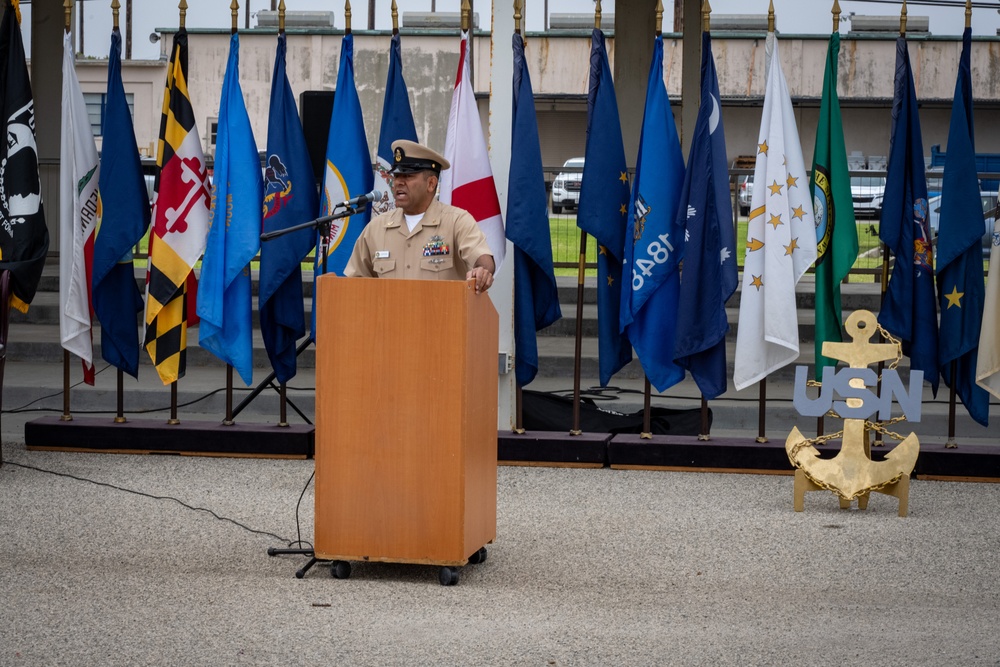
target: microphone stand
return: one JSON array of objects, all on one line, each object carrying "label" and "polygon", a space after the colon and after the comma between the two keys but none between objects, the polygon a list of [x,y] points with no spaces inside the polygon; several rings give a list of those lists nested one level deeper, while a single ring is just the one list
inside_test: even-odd
[{"label": "microphone stand", "polygon": [[[284,235],[305,229],[315,228],[320,236],[320,243],[318,247],[322,253],[321,258],[321,275],[326,273],[327,267],[327,254],[326,250],[332,221],[338,219],[349,217],[359,212],[359,207],[346,207],[343,211],[290,227],[260,234],[260,240],[264,242],[269,241]],[[268,386],[274,381],[276,375],[273,371],[254,388],[233,411],[234,418],[244,409]],[[296,350],[296,357],[300,355],[313,341],[307,338]],[[301,411],[293,407],[304,419]]]},{"label": "microphone stand", "polygon": [[[367,206],[368,202],[353,205],[339,204],[337,208],[344,207],[341,211],[290,227],[260,234],[261,242],[266,242],[284,235],[305,229],[316,229],[320,239],[317,245],[317,253],[319,253],[321,269],[320,275],[326,274],[327,268],[329,235],[332,221],[356,215],[362,206]],[[268,547],[267,552],[268,556],[287,555],[305,555],[310,559],[295,574],[296,578],[302,579],[308,570],[318,562],[313,549],[295,548],[280,548]],[[234,411],[234,417],[260,394],[266,386],[271,386],[276,375],[273,371],[246,397]],[[310,336],[296,350],[297,357],[314,341]],[[306,417],[293,405],[294,409],[304,418]],[[283,398],[285,392],[280,392]]]}]

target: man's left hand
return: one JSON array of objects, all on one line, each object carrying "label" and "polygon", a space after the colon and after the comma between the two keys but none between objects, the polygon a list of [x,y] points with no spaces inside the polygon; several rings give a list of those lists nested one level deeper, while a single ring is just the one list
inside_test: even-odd
[{"label": "man's left hand", "polygon": [[484,292],[492,285],[494,280],[492,273],[485,268],[477,266],[468,272],[466,278],[468,280],[475,280],[475,289],[477,294]]}]

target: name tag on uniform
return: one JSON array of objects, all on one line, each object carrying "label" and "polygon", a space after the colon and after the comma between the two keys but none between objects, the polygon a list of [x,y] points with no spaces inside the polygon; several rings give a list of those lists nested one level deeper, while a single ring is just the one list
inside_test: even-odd
[{"label": "name tag on uniform", "polygon": [[389,259],[390,255],[389,251],[385,250],[376,251],[373,259]]}]

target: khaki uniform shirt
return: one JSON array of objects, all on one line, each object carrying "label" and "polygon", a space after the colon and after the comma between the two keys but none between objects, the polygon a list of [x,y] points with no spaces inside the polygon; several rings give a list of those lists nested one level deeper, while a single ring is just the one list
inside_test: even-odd
[{"label": "khaki uniform shirt", "polygon": [[397,208],[371,220],[359,237],[344,274],[350,276],[442,280],[465,280],[467,274],[481,255],[491,255],[485,236],[475,219],[465,210],[433,200],[422,219],[410,233],[402,209]]}]

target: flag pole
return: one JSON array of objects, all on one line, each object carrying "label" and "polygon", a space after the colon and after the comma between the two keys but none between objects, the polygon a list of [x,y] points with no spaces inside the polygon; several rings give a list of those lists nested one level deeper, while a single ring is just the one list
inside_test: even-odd
[{"label": "flag pole", "polygon": [[[12,292],[10,284],[10,270],[2,270],[0,273],[0,408],[2,408],[3,388],[3,382],[6,358],[6,349],[8,341],[9,321],[9,317],[11,306]],[[0,438],[0,468],[3,464],[2,447],[2,438]],[[2,410],[0,410],[0,415],[2,415]]]},{"label": "flag pole", "polygon": [[[701,419],[701,427],[697,440],[704,441],[710,440],[708,418],[708,403],[703,393],[701,395],[700,413]],[[702,7],[702,32],[710,32],[710,21],[711,7],[708,0],[704,0]]]},{"label": "flag pole", "polygon": [[[63,358],[63,413],[59,420],[64,421],[72,421],[70,405],[70,363],[71,363],[69,351],[64,349]],[[73,0],[65,0],[64,5],[64,12],[65,16],[64,23],[65,31],[68,35],[71,29],[71,21]]]},{"label": "flag pole", "polygon": [[[178,380],[173,380],[170,385],[170,416],[167,421],[167,425],[177,425],[181,423],[178,417]],[[180,30],[185,30],[187,5],[187,0],[180,0],[178,5],[179,13],[179,20],[178,25]]]},{"label": "flag pole", "polygon": [[[523,426],[523,388],[520,383],[516,383],[515,396],[515,425],[513,432],[517,434],[524,434],[525,430]],[[522,5],[523,0],[513,0],[514,33],[521,36]],[[396,2],[393,0],[394,35],[398,31],[396,28]],[[517,298],[515,293],[513,300]]]},{"label": "flag pole", "polygon": [[[838,33],[841,12],[841,8],[839,4],[839,0],[834,0],[831,12],[832,14],[832,33]],[[817,417],[817,437],[824,435],[824,416]],[[817,367],[817,375],[819,375],[819,370]]]},{"label": "flag pole", "polygon": [[[950,370],[951,384],[949,394],[948,438],[944,447],[951,449],[958,446],[955,438],[956,432],[956,404],[958,375],[958,371],[957,359],[953,359],[950,363]],[[972,13],[971,0],[966,0],[965,15],[965,28],[971,28],[971,17]]]},{"label": "flag pole", "polygon": [[[643,428],[640,434],[640,439],[652,439],[651,426],[651,383],[647,375],[644,382],[643,403]],[[655,11],[655,37],[660,37],[662,34],[662,28],[663,6],[661,0],[657,0]]]},{"label": "flag pole", "polygon": [[[284,381],[279,384],[279,418],[278,427],[288,427],[287,416],[287,387]],[[278,8],[278,26],[279,36],[285,34],[286,5],[284,0],[280,0]]]},{"label": "flag pole", "polygon": [[575,337],[574,366],[573,405],[573,424],[569,434],[573,436],[581,435],[580,424],[580,405],[582,350],[582,327],[585,267],[586,259],[587,233],[581,227],[580,251],[578,265],[577,303]]},{"label": "flag pole", "polygon": [[[882,243],[883,260],[882,265],[880,291],[880,307],[883,306],[889,278],[889,251],[886,244]],[[900,15],[900,26],[899,31],[900,37],[905,39],[906,33],[907,14],[906,1],[903,0]],[[884,361],[880,360],[878,364],[876,394],[880,398],[882,389],[882,375],[884,368]],[[876,431],[875,439],[871,446],[879,447],[883,445],[883,437],[881,431]],[[880,342],[884,342],[884,338],[880,330],[879,337]]]},{"label": "flag pole", "polygon": [[[127,419],[124,416],[124,371],[118,367],[117,372],[116,392],[117,396],[116,415],[114,419],[114,423],[126,423]],[[119,0],[112,0],[111,5],[113,17],[113,31],[119,32],[119,16],[120,4]]]},{"label": "flag pole", "polygon": [[[573,420],[572,428],[569,434],[574,436],[583,434],[580,428],[580,391],[582,356],[582,329],[584,285],[587,239],[587,233],[581,227],[580,252],[578,266],[577,304],[576,321],[574,367]],[[594,20],[594,26],[596,30],[601,30],[601,18],[602,12],[600,0],[596,0]]]},{"label": "flag pole", "polygon": [[398,19],[398,9],[397,5],[396,0],[392,0],[391,7],[392,27],[393,25],[392,34],[397,35],[399,34]]},{"label": "flag pole", "polygon": [[[769,442],[765,434],[766,428],[766,406],[767,380],[765,376],[758,383],[759,392],[758,401],[758,434],[755,441],[762,444]],[[775,16],[773,0],[770,1],[768,15],[768,33],[774,33],[775,29]]]},{"label": "flag pole", "polygon": [[[233,366],[230,364],[226,364],[226,378],[225,401],[226,415],[222,425],[230,426],[234,424],[233,413]],[[238,0],[232,0],[231,5],[231,14],[232,18],[231,29],[231,34],[237,34],[238,30],[238,17],[239,5]]]},{"label": "flag pole", "polygon": [[352,34],[351,21],[352,14],[350,0],[346,0],[345,5],[345,10],[344,14],[345,22],[345,35],[349,35]]}]

